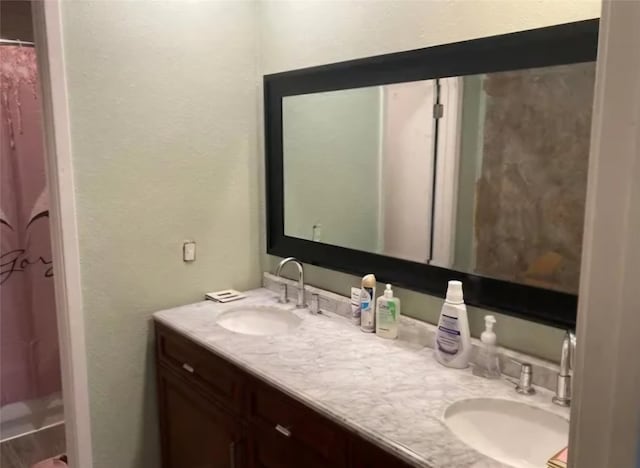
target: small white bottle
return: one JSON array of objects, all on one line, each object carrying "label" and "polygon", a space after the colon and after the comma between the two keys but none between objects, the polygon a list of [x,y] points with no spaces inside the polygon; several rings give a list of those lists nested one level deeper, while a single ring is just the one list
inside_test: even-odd
[{"label": "small white bottle", "polygon": [[442,308],[436,334],[434,350],[437,361],[446,366],[460,369],[468,367],[471,353],[471,343],[467,312],[463,299],[462,283],[459,281],[449,281],[447,290],[446,299]]},{"label": "small white bottle", "polygon": [[383,295],[377,299],[376,314],[376,334],[381,337],[391,339],[396,339],[398,335],[398,327],[400,315],[400,299],[394,297],[392,288],[390,284],[386,284],[386,288]]},{"label": "small white bottle", "polygon": [[493,329],[496,320],[493,315],[487,315],[484,317],[485,323],[485,330],[481,335],[481,344],[474,364],[473,371],[474,375],[490,379],[498,379],[501,375],[499,362],[496,344],[497,340],[496,335]]}]

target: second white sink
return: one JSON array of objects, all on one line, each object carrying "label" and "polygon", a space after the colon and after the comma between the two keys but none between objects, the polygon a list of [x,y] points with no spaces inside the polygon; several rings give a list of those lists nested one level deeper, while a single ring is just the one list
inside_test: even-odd
[{"label": "second white sink", "polygon": [[270,335],[288,333],[300,325],[302,320],[290,311],[274,308],[272,307],[257,306],[253,307],[248,307],[232,309],[221,314],[217,319],[217,323],[222,327],[234,332],[249,335]]},{"label": "second white sink", "polygon": [[452,404],[446,409],[444,417],[446,425],[461,440],[478,451],[496,460],[517,468],[540,468],[545,466],[549,458],[566,446],[568,442],[569,424],[568,420],[560,416],[536,407],[510,400],[485,398],[479,398],[458,401]]}]

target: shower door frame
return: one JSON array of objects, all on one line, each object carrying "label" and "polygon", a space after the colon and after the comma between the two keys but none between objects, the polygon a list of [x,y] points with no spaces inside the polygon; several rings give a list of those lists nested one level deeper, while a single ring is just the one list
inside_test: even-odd
[{"label": "shower door frame", "polygon": [[64,51],[61,4],[59,0],[31,1],[38,68],[40,74],[44,129],[44,142],[50,202],[50,224],[58,330],[59,334],[66,444],[66,450],[71,468],[92,468],[92,451],[84,320],[81,287],[80,261],[71,144],[71,140]]}]

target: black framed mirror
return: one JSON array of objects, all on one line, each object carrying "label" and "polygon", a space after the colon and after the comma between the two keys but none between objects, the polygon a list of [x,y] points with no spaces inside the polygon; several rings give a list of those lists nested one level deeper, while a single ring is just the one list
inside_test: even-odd
[{"label": "black framed mirror", "polygon": [[448,279],[463,281],[466,303],[558,327],[575,327],[598,30],[596,19],[280,73],[264,76],[267,219],[267,253],[279,256],[294,256],[307,263],[357,275],[375,273],[380,281],[444,297]]}]

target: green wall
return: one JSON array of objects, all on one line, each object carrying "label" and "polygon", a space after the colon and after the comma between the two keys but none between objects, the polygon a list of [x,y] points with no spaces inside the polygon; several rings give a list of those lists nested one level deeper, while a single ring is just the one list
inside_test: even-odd
[{"label": "green wall", "polygon": [[375,252],[378,246],[378,230],[380,93],[379,86],[342,91],[308,94],[283,98],[283,134],[285,213],[285,233],[290,236],[311,240],[314,224],[321,224],[321,241],[335,245]]},{"label": "green wall", "polygon": [[[63,2],[63,20],[79,230],[94,468],[159,468],[159,458],[151,314],[157,310],[201,300],[204,292],[232,287],[242,290],[260,285],[256,109],[255,7],[249,2]],[[197,241],[197,261],[189,265],[181,262],[182,243],[186,238]]]},{"label": "green wall", "polygon": [[474,253],[476,184],[482,163],[484,132],[485,95],[482,87],[483,75],[471,75],[463,78],[463,95],[461,123],[460,157],[459,162],[455,241],[453,269],[470,272],[474,272]]}]

